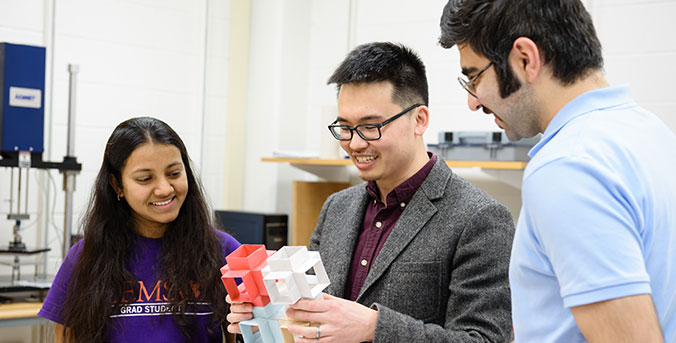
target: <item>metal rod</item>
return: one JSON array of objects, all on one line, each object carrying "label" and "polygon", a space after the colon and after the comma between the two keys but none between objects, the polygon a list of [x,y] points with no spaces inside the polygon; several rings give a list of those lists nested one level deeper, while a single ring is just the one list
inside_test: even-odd
[{"label": "metal rod", "polygon": [[25,200],[24,213],[27,214],[28,214],[28,204],[29,190],[29,186],[30,182],[29,175],[30,168],[26,168],[26,187],[25,185],[26,193]]},{"label": "metal rod", "polygon": [[72,228],[73,199],[73,194],[75,187],[75,175],[73,171],[64,171],[64,190],[66,194],[65,196],[64,231],[64,236],[62,257],[65,258],[67,253],[70,248]]},{"label": "metal rod", "polygon": [[[47,48],[48,66],[47,64],[46,74],[48,78],[48,87],[46,90],[46,96],[45,101],[49,100],[45,110],[45,137],[44,154],[48,160],[52,160],[52,130],[53,113],[54,65],[55,38],[56,0],[47,0],[45,2],[47,13],[50,17],[49,21],[45,16],[46,21],[43,27],[45,30],[43,37],[49,40],[44,42]],[[43,196],[45,206],[40,207],[42,215],[41,217],[43,237],[43,247],[49,247],[49,242],[50,221],[53,221],[50,202],[51,194],[51,188],[44,184],[49,170],[42,170],[40,187],[47,190]],[[47,275],[48,265],[48,254],[40,254],[43,261],[42,270],[43,275]]]},{"label": "metal rod", "polygon": [[[63,247],[62,256],[64,259],[70,248],[72,228],[73,202],[73,193],[75,190],[75,181],[76,171],[64,171],[64,185],[65,197],[64,220]],[[67,148],[67,157],[74,157],[75,128],[76,100],[76,93],[77,75],[79,71],[79,66],[75,64],[68,64],[69,80],[69,102]]]},{"label": "metal rod", "polygon": [[9,211],[8,215],[12,215],[13,207],[13,196],[14,188],[13,184],[14,174],[14,168],[10,168],[10,190],[9,207]]},{"label": "metal rod", "polygon": [[69,99],[68,124],[67,147],[67,156],[71,157],[75,156],[74,151],[75,133],[75,129],[76,103],[76,99],[77,75],[79,71],[79,65],[75,64],[68,64],[69,78]]},{"label": "metal rod", "polygon": [[22,168],[19,168],[18,178],[18,182],[17,201],[17,214],[21,214],[20,206],[21,202],[21,193],[22,173]]}]

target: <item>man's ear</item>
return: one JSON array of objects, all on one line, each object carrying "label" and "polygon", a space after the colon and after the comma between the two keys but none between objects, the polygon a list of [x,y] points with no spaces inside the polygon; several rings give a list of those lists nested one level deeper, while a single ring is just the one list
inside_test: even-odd
[{"label": "man's ear", "polygon": [[530,38],[524,37],[519,37],[514,42],[508,58],[514,72],[519,79],[528,83],[533,83],[541,72],[544,66],[544,56],[542,56],[536,44]]},{"label": "man's ear", "polygon": [[123,189],[121,183],[117,179],[111,172],[110,177],[110,186],[114,189],[115,193],[117,193],[120,198],[124,196],[123,191]]},{"label": "man's ear", "polygon": [[415,127],[414,133],[418,136],[422,136],[426,130],[429,125],[429,111],[427,106],[423,105],[417,107],[414,109]]}]

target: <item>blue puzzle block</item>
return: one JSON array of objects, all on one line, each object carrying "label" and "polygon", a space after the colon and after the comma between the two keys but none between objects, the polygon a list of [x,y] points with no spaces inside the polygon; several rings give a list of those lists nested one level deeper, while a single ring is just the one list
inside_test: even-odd
[{"label": "blue puzzle block", "polygon": [[252,310],[254,318],[277,319],[281,318],[285,315],[284,311],[286,306],[282,305],[276,305],[269,302],[266,306],[262,307],[255,306]]},{"label": "blue puzzle block", "polygon": [[[240,322],[239,324],[245,343],[283,343],[284,341],[279,324],[276,319],[255,318],[250,320]],[[258,332],[253,333],[253,325],[259,328]]]}]

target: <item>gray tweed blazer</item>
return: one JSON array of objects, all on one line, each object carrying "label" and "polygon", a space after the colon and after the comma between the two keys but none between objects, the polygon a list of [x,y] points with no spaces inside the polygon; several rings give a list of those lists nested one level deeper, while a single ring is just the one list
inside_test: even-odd
[{"label": "gray tweed blazer", "polygon": [[[356,302],[379,310],[374,342],[504,342],[510,339],[512,327],[508,267],[514,228],[513,220],[506,207],[470,183],[452,173],[443,160],[439,159],[402,214],[373,264]],[[319,251],[331,282],[326,292],[335,296],[343,297],[347,277],[368,199],[364,183],[331,195],[324,204],[315,229],[310,240],[310,249]]]}]

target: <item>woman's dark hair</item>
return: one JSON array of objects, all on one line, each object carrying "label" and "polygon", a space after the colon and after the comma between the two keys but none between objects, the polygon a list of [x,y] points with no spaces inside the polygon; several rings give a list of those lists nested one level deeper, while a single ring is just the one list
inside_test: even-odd
[{"label": "woman's dark hair", "polygon": [[339,92],[342,84],[353,83],[367,83],[387,81],[393,85],[393,102],[403,107],[407,107],[415,103],[420,103],[428,105],[428,86],[424,64],[414,51],[402,45],[388,42],[374,42],[361,45],[351,51],[329,79],[327,84],[336,84]]},{"label": "woman's dark hair", "polygon": [[440,24],[441,28],[440,45],[445,48],[467,44],[478,54],[493,62],[500,88],[500,93],[503,99],[520,88],[520,84],[513,74],[508,62],[508,56],[514,41],[520,37],[527,37],[536,43],[545,63],[551,65],[554,77],[565,85],[569,85],[580,79],[585,78],[590,72],[603,68],[603,61],[600,42],[596,34],[591,17],[579,0],[449,0],[443,11]]},{"label": "woman's dark hair", "polygon": [[174,310],[173,317],[188,341],[196,327],[196,315],[186,315],[187,301],[194,302],[193,283],[199,283],[201,295],[210,305],[213,311],[213,322],[219,325],[224,322],[228,310],[224,300],[225,290],[220,280],[219,268],[224,264],[224,248],[211,227],[211,216],[203,194],[201,185],[195,176],[184,144],[175,131],[165,123],[155,118],[141,117],[124,121],[115,128],[107,143],[102,164],[94,185],[89,207],[83,220],[84,244],[73,272],[64,309],[65,325],[71,342],[100,342],[107,341],[109,318],[116,308],[122,306],[122,293],[128,291],[130,281],[135,283],[135,279],[126,267],[136,235],[132,210],[124,199],[118,201],[117,194],[111,185],[122,180],[121,171],[132,152],[141,145],[149,143],[169,144],[178,148],[184,165],[188,184],[188,192],[176,219],[170,223],[163,237],[158,276],[167,281],[167,299],[171,299]]}]

